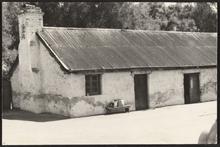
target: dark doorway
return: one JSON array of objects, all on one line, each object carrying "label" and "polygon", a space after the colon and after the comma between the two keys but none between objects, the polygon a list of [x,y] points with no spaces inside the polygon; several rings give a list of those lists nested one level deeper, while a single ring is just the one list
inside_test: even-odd
[{"label": "dark doorway", "polygon": [[185,104],[194,103],[200,102],[200,90],[199,73],[192,73],[188,74],[184,74],[184,92]]},{"label": "dark doorway", "polygon": [[134,83],[135,93],[135,102],[136,110],[143,110],[148,108],[148,90],[147,83],[148,83],[147,79],[147,75],[145,74],[138,74],[134,76],[134,81],[135,85]]},{"label": "dark doorway", "polygon": [[10,108],[12,101],[12,92],[11,83],[9,79],[2,79],[2,98],[3,106],[3,110],[10,110]]}]

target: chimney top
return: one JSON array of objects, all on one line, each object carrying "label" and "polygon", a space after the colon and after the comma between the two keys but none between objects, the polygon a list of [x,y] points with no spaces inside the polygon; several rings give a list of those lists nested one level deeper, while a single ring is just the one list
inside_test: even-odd
[{"label": "chimney top", "polygon": [[42,13],[41,9],[40,8],[35,6],[35,5],[28,4],[24,4],[23,8],[24,6],[24,10],[20,12],[23,13],[28,13],[26,12],[33,13]]}]

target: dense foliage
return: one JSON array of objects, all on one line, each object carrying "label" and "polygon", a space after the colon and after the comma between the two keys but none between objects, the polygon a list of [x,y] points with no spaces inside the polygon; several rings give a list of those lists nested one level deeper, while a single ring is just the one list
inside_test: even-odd
[{"label": "dense foliage", "polygon": [[25,3],[30,3],[40,7],[44,13],[44,25],[47,26],[73,27],[108,28],[131,29],[156,30],[164,30],[168,31],[172,30],[183,31],[190,31],[213,32],[217,31],[217,3],[177,3],[173,5],[165,5],[165,3],[159,2],[142,2],[138,3],[126,2],[55,2],[3,2],[2,5],[2,52],[3,56],[2,60],[3,74],[7,74],[8,70],[15,59],[17,53],[17,49],[19,41],[18,34],[18,25],[17,16]]}]

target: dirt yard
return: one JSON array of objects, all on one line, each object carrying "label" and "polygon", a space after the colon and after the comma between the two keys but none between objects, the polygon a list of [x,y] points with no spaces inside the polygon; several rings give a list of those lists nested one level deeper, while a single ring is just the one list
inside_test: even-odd
[{"label": "dirt yard", "polygon": [[3,114],[2,125],[2,143],[6,145],[23,144],[21,145],[40,144],[197,144],[200,133],[205,130],[209,130],[217,117],[217,101],[211,101],[211,102],[183,105],[172,106],[142,111],[136,111],[125,113],[110,115],[103,115],[79,118],[68,118],[56,115],[46,114],[35,114],[28,112],[18,110],[10,112],[6,112]]}]

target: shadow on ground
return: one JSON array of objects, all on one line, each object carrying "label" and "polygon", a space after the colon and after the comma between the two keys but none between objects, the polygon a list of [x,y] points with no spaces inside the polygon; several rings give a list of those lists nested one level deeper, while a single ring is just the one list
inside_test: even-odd
[{"label": "shadow on ground", "polygon": [[4,111],[2,115],[2,119],[17,120],[31,121],[40,122],[55,121],[59,120],[68,119],[69,117],[53,114],[49,113],[45,113],[37,114],[31,112],[25,111],[18,109],[14,109],[12,110]]}]

